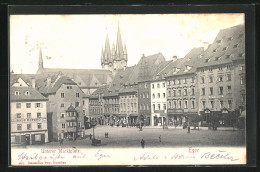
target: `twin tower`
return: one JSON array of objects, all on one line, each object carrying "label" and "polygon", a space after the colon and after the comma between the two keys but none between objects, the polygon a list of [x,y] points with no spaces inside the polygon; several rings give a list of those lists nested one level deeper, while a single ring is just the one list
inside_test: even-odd
[{"label": "twin tower", "polygon": [[107,69],[114,73],[119,69],[123,69],[123,68],[127,67],[127,52],[126,45],[123,46],[122,41],[120,30],[119,25],[118,28],[117,37],[116,46],[113,42],[112,49],[110,49],[110,45],[108,35],[106,35],[105,46],[104,50],[102,47],[101,57],[101,61],[102,69]]}]

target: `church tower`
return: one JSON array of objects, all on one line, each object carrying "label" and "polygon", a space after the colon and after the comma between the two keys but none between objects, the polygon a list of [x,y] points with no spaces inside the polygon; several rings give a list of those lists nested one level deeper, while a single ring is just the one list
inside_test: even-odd
[{"label": "church tower", "polygon": [[42,51],[40,47],[39,54],[38,67],[37,74],[41,74],[44,68],[43,63],[42,55]]},{"label": "church tower", "polygon": [[113,72],[114,73],[119,69],[121,69],[127,67],[127,52],[126,45],[125,43],[123,47],[122,41],[119,24],[118,26],[117,37],[116,41],[116,45],[114,44],[112,44],[112,48],[110,52],[110,47],[108,38],[108,34],[106,37],[105,46],[105,50],[104,52],[102,48],[101,58],[101,61],[102,69],[107,69]]}]

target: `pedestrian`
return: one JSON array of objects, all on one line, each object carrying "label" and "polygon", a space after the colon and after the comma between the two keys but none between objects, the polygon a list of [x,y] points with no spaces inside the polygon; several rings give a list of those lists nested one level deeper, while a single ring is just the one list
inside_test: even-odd
[{"label": "pedestrian", "polygon": [[144,148],[145,144],[145,142],[142,138],[141,143],[142,148]]},{"label": "pedestrian", "polygon": [[188,133],[190,133],[190,126],[188,126]]},{"label": "pedestrian", "polygon": [[108,131],[107,133],[107,139],[108,137]]},{"label": "pedestrian", "polygon": [[63,145],[63,138],[61,138],[60,141],[60,145]]},{"label": "pedestrian", "polygon": [[159,137],[159,142],[161,142],[161,134]]},{"label": "pedestrian", "polygon": [[90,141],[92,139],[92,135],[91,134],[89,135]]}]

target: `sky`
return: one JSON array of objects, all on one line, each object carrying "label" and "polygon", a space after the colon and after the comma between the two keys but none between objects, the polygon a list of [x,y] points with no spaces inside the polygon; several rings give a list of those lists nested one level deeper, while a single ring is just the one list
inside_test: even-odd
[{"label": "sky", "polygon": [[101,69],[101,51],[105,43],[106,34],[108,34],[111,48],[116,41],[118,26],[120,27],[121,35],[123,41],[126,45],[128,56],[128,67],[137,64],[143,54],[146,56],[161,52],[166,60],[170,60],[174,55],[179,58],[183,57],[193,48],[198,47],[202,47],[204,42],[212,43],[220,29],[228,28],[240,24],[244,24],[244,14],[230,14],[143,14],[103,15],[10,15],[10,69],[17,73],[31,74],[36,73],[38,68],[39,50],[41,46],[45,68],[63,68],[86,69]]}]

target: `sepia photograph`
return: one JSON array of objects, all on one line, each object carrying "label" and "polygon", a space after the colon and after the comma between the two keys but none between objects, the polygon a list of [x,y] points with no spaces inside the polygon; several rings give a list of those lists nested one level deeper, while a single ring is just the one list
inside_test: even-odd
[{"label": "sepia photograph", "polygon": [[246,164],[246,110],[245,13],[199,13],[195,14],[72,14],[9,15],[10,56],[10,91],[9,95],[10,107],[10,132],[11,166],[22,166],[119,165],[219,165]]}]

